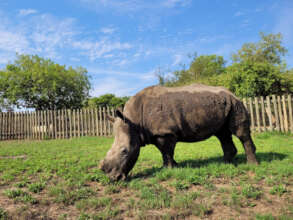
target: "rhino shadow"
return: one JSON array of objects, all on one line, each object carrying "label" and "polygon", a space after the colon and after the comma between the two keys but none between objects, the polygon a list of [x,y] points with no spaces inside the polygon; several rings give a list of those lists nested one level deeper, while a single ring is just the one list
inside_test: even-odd
[{"label": "rhino shadow", "polygon": [[[184,168],[188,167],[193,168],[198,168],[207,166],[212,163],[225,164],[225,163],[222,156],[217,156],[219,157],[213,157],[205,159],[196,159],[186,160],[179,162],[177,167],[180,168]],[[259,162],[270,162],[276,160],[282,160],[289,156],[286,154],[271,152],[263,153],[261,152],[256,154],[256,157]],[[130,179],[143,178],[154,176],[155,176],[155,174],[161,171],[165,167],[152,167],[154,168],[149,168],[144,170],[141,172],[134,175],[130,177]],[[246,164],[247,160],[246,159],[246,155],[244,154],[238,154],[233,160],[232,164],[236,167],[241,164]]]},{"label": "rhino shadow", "polygon": [[[186,167],[197,168],[206,166],[212,163],[224,164],[223,157],[221,156],[217,156],[219,157],[213,157],[205,159],[200,159],[188,160],[182,161],[178,163],[178,167],[182,168]],[[282,160],[288,156],[288,155],[280,153],[272,152],[265,153],[259,152],[261,153],[256,153],[256,157],[259,162],[270,162],[274,160]],[[238,154],[233,160],[231,164],[232,164],[237,167],[238,165],[247,163],[246,156],[245,154]]]}]

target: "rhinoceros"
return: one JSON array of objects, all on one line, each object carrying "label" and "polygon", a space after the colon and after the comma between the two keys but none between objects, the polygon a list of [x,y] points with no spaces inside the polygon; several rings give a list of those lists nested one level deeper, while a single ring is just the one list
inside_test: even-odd
[{"label": "rhinoceros", "polygon": [[140,147],[150,144],[155,145],[162,154],[163,166],[172,167],[176,166],[177,164],[173,157],[175,147],[177,142],[195,142],[204,140],[214,135],[218,138],[221,144],[224,155],[223,157],[225,162],[231,162],[237,152],[237,150],[232,140],[232,134],[236,135],[242,143],[244,148],[248,163],[258,164],[255,154],[256,149],[250,134],[250,121],[248,113],[242,102],[232,93],[223,87],[216,87],[199,84],[193,84],[188,86],[176,87],[152,86],[144,89],[128,100],[123,111],[116,110],[115,121],[113,117],[115,139],[111,148],[107,153],[105,159],[100,162],[100,168],[113,180],[125,179],[130,171],[134,166],[138,158],[140,151]]}]

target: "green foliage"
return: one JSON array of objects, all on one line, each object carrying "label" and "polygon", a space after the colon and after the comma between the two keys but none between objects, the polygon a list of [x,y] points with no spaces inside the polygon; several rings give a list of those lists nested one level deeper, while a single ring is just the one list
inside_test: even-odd
[{"label": "green foliage", "polygon": [[88,101],[88,107],[93,107],[91,108],[98,107],[107,107],[107,106],[116,108],[119,107],[124,106],[127,101],[128,101],[129,97],[117,97],[113,94],[106,94],[99,97],[90,98]]},{"label": "green foliage", "polygon": [[286,83],[282,78],[282,74],[281,70],[279,66],[275,66],[267,62],[250,63],[246,61],[242,62],[233,64],[227,68],[227,71],[231,76],[228,88],[232,91],[238,96],[242,97],[265,96],[271,94],[275,94],[290,93],[290,86],[285,84]]},{"label": "green foliage", "polygon": [[162,74],[157,75],[161,84],[164,84],[170,86],[176,86],[180,85],[189,84],[192,82],[198,82],[202,80],[205,80],[210,77],[217,76],[225,72],[225,61],[223,57],[222,56],[212,55],[202,55],[198,57],[194,56],[193,60],[191,61],[189,69],[185,70],[186,69],[180,70],[173,72],[173,76],[169,79],[164,79],[164,78]]},{"label": "green foliage", "polygon": [[190,65],[189,72],[194,79],[196,80],[202,78],[210,77],[216,75],[222,74],[224,72],[225,68],[225,61],[223,57],[222,56],[218,56],[213,54],[214,55],[202,55],[198,57],[197,57],[192,61]]},{"label": "green foliage", "polygon": [[232,64],[226,67],[223,57],[215,55],[207,55],[195,57],[191,63],[188,69],[177,70],[173,72],[171,77],[167,78],[164,78],[163,74],[158,74],[159,83],[168,86],[177,86],[190,84],[195,82],[215,86],[224,86],[240,97],[266,96],[272,94],[281,94],[293,92],[293,69],[288,71],[282,57],[287,54],[287,50],[282,44],[282,34],[268,34],[260,33],[260,41],[253,43],[245,43],[237,52],[232,55]]},{"label": "green foliage", "polygon": [[249,184],[247,185],[246,185],[242,188],[242,192],[241,192],[243,196],[245,196],[247,198],[259,199],[262,194],[262,191],[260,189]]},{"label": "green foliage", "polygon": [[57,64],[49,59],[45,59],[35,55],[18,55],[13,64],[8,64],[5,70],[0,72],[0,100],[2,105],[16,105],[17,107],[34,108],[40,110],[70,108],[79,108],[83,106],[83,102],[87,99],[89,93],[90,85],[87,74],[87,70],[81,67],[75,68],[70,67],[66,68],[66,66]]},{"label": "green foliage", "polygon": [[282,56],[286,55],[287,51],[288,52],[286,48],[282,45],[282,36],[280,33],[276,34],[268,34],[266,35],[262,32],[260,32],[260,36],[261,40],[259,42],[255,43],[245,43],[240,50],[239,50],[234,54],[232,56],[232,61],[235,63],[249,62],[250,63],[261,63],[266,62],[273,65],[280,65],[282,62]]},{"label": "green foliage", "polygon": [[8,219],[8,215],[6,211],[0,207],[0,220],[4,220]]},{"label": "green foliage", "polygon": [[9,190],[10,189],[6,190],[5,189],[4,193],[8,198],[13,199],[16,201],[20,201],[26,203],[35,204],[39,202],[29,194],[26,192],[19,189],[13,190],[15,189]]},{"label": "green foliage", "polygon": [[28,185],[28,188],[30,192],[38,193],[42,191],[45,187],[45,183],[37,182],[39,183],[33,183]]},{"label": "green foliage", "polygon": [[281,196],[285,193],[288,192],[288,191],[284,185],[278,184],[280,185],[272,186],[274,187],[270,190],[270,194],[274,195],[276,194],[280,196]]}]

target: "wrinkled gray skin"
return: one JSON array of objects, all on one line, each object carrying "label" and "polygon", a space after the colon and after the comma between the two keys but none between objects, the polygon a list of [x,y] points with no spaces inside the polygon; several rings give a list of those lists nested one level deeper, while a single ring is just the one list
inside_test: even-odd
[{"label": "wrinkled gray skin", "polygon": [[242,102],[228,90],[222,87],[214,87],[197,84],[181,87],[170,87],[154,86],[146,88],[131,98],[126,104],[123,113],[117,110],[114,125],[115,139],[111,149],[108,152],[104,160],[101,161],[100,168],[113,180],[125,179],[137,160],[140,151],[140,147],[150,144],[154,144],[162,153],[163,161],[163,165],[170,167],[176,166],[175,160],[173,159],[175,146],[177,142],[194,142],[203,140],[215,135],[220,141],[224,154],[224,161],[231,162],[237,152],[232,139],[232,134],[236,135],[243,144],[247,158],[247,162],[257,164],[255,153],[255,146],[251,138],[250,131],[250,122],[248,114]]}]

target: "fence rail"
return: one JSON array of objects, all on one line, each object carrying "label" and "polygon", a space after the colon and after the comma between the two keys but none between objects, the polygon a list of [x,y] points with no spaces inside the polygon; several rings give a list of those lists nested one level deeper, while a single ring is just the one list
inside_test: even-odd
[{"label": "fence rail", "polygon": [[[73,110],[66,110],[26,112],[4,112],[0,113],[0,140],[35,139],[39,140],[48,139],[54,139],[75,138],[83,136],[111,136],[113,133],[113,127],[106,115],[114,116],[114,108],[106,108],[83,109]],[[277,131],[293,133],[293,117],[292,106],[293,100],[291,95],[277,96],[273,95],[265,97],[245,98],[244,97],[243,102],[249,113],[251,121],[251,130],[256,132],[269,131]]]}]

